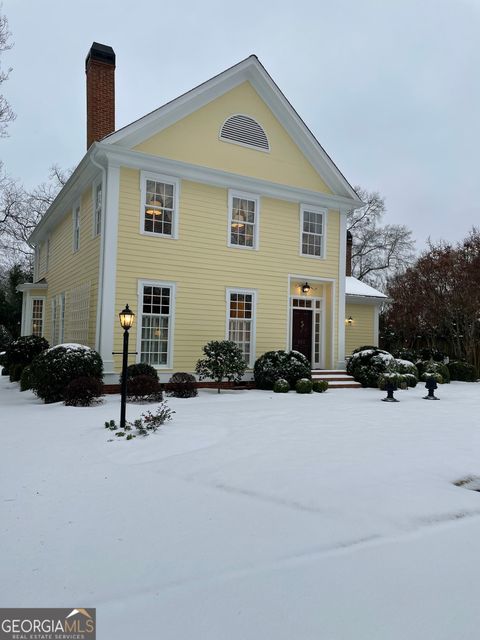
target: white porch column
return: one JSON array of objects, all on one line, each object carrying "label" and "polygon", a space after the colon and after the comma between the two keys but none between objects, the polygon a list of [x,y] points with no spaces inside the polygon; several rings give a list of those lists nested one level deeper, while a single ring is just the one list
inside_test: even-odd
[{"label": "white porch column", "polygon": [[100,271],[98,295],[97,332],[97,349],[102,358],[104,366],[104,377],[106,382],[116,382],[117,377],[113,378],[114,368],[114,362],[112,354],[114,342],[114,324],[117,319],[115,306],[116,298],[116,278],[119,202],[120,168],[119,166],[109,164],[106,171],[105,200],[104,218],[102,232],[102,245],[100,259]]},{"label": "white porch column", "polygon": [[337,362],[337,368],[342,370],[345,369],[345,295],[346,273],[346,234],[347,230],[346,219],[347,209],[340,209],[339,240],[339,261],[338,284],[338,321],[337,325],[338,337]]}]

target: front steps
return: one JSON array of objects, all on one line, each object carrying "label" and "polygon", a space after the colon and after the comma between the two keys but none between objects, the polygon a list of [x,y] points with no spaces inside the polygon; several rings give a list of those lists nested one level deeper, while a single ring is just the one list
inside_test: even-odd
[{"label": "front steps", "polygon": [[329,389],[342,388],[362,388],[361,384],[354,380],[354,378],[345,371],[339,370],[312,370],[312,380],[326,380],[329,385]]}]

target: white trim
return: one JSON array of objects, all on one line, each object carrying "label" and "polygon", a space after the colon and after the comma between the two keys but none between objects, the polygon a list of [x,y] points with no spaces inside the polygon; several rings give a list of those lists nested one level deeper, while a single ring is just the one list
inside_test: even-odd
[{"label": "white trim", "polygon": [[345,210],[340,210],[339,231],[339,275],[338,279],[339,287],[338,296],[339,294],[338,305],[338,331],[337,368],[345,368],[345,311],[346,297],[345,293],[346,283],[346,249],[347,219]]},{"label": "white trim", "polygon": [[225,332],[226,340],[230,340],[229,335],[230,307],[230,297],[232,293],[235,293],[252,295],[252,317],[250,339],[250,359],[247,365],[250,369],[253,368],[256,358],[256,330],[257,308],[257,289],[251,289],[231,287],[226,287],[226,328]]},{"label": "white trim", "polygon": [[105,205],[103,219],[103,230],[100,255],[99,286],[97,301],[98,309],[96,342],[97,340],[97,349],[103,360],[105,373],[114,373],[113,353],[115,325],[117,319],[115,310],[116,298],[117,239],[118,234],[120,170],[118,166],[108,166],[104,198]]},{"label": "white trim", "polygon": [[[260,196],[257,194],[229,189],[228,192],[228,217],[227,240],[227,246],[236,249],[259,251],[259,237],[260,215]],[[231,231],[233,207],[233,198],[246,199],[255,202],[255,217],[254,230],[253,245],[252,247],[234,244],[231,241]]]},{"label": "white trim", "polygon": [[374,320],[373,324],[374,340],[374,345],[378,347],[379,341],[379,315],[380,309],[378,305],[374,307]]},{"label": "white trim", "polygon": [[48,274],[50,266],[51,256],[51,235],[48,235],[46,239],[46,243],[45,250],[46,253],[45,258],[45,273],[47,273]]},{"label": "white trim", "polygon": [[107,178],[107,171],[105,167],[97,163],[95,159],[95,152],[93,152],[91,156],[91,161],[94,166],[101,170],[101,175],[100,179],[102,183],[102,220],[101,224],[102,228],[100,237],[99,258],[98,280],[97,291],[96,311],[95,332],[95,349],[100,353],[100,338],[101,316],[103,296],[104,261],[105,233],[104,233],[106,213],[106,200]]},{"label": "white trim", "polygon": [[[72,246],[72,250],[74,254],[80,250],[80,230],[81,226],[80,222],[81,218],[81,201],[79,197],[73,204],[72,213],[72,223],[73,229]],[[76,234],[78,230],[78,235]]]},{"label": "white trim", "polygon": [[[171,239],[178,239],[179,229],[179,205],[180,179],[173,176],[141,170],[140,173],[140,191],[141,195],[140,210],[140,234],[155,237]],[[172,220],[172,234],[167,234],[144,231],[145,208],[146,192],[146,181],[151,180],[168,184],[173,185],[174,188]]]},{"label": "white trim", "polygon": [[265,196],[297,203],[307,202],[311,205],[334,209],[341,207],[352,209],[362,206],[362,202],[349,198],[277,183],[261,179],[237,174],[221,170],[157,156],[142,152],[109,146],[103,142],[94,144],[99,153],[115,164],[137,169],[176,176],[180,178],[196,182],[243,191],[256,193]]},{"label": "white trim", "polygon": [[364,304],[375,305],[381,307],[383,303],[388,302],[389,298],[383,298],[371,296],[361,296],[350,294],[346,294],[345,296],[347,304],[357,304],[366,305]]},{"label": "white trim", "polygon": [[[233,113],[226,118],[223,122],[220,128],[218,137],[219,141],[227,143],[234,144],[257,151],[266,153],[270,153],[271,148],[269,139],[266,132],[265,128],[257,119],[250,115],[242,113]],[[267,141],[268,148],[266,149],[257,146],[223,137],[222,137],[221,133],[227,121],[237,116],[242,116],[251,120],[255,122],[262,130],[264,134]]]},{"label": "white trim", "polygon": [[143,291],[144,286],[164,287],[170,289],[170,312],[169,316],[170,320],[168,330],[167,365],[151,365],[158,370],[169,370],[173,369],[174,355],[175,312],[176,306],[176,283],[171,281],[163,281],[139,279],[137,282],[137,325],[136,348],[137,353],[136,362],[141,362],[141,331],[142,327],[141,319],[142,315]]},{"label": "white trim", "polygon": [[[103,229],[104,207],[104,183],[101,176],[93,181],[92,186],[92,238],[101,237]],[[101,194],[102,202],[100,216],[100,229],[97,233],[96,203],[97,201],[97,189],[100,185],[101,189]]]},{"label": "white trim", "polygon": [[[327,225],[328,209],[304,203],[300,203],[300,224],[299,251],[299,255],[304,258],[312,258],[316,260],[326,260],[327,256],[326,253],[326,245]],[[322,227],[321,250],[321,255],[303,254],[304,215],[305,211],[322,215]]]},{"label": "white trim", "polygon": [[[323,369],[325,366],[325,323],[324,319],[325,311],[325,295],[320,296],[294,295],[289,295],[289,310],[290,328],[289,345],[288,350],[293,349],[293,317],[294,311],[311,311],[311,357],[310,364],[311,368],[318,368]],[[316,315],[320,316],[319,348],[320,356],[320,361],[315,361],[315,322]],[[310,307],[295,307],[293,303],[296,300],[308,300],[312,303]],[[320,301],[320,309],[317,309],[316,303]]]}]

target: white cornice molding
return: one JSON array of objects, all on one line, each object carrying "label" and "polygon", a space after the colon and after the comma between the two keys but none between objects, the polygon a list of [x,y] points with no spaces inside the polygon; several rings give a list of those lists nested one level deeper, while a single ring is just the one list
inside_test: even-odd
[{"label": "white cornice molding", "polygon": [[357,202],[349,198],[280,184],[260,179],[184,162],[108,145],[104,143],[98,143],[98,157],[111,164],[177,176],[180,178],[215,186],[259,193],[260,195],[298,203],[302,202],[338,210],[344,213],[349,210],[359,206]]},{"label": "white cornice molding", "polygon": [[347,303],[352,304],[368,304],[373,305],[380,306],[384,303],[389,301],[389,298],[385,297],[363,296],[356,295],[347,293],[345,297]]}]

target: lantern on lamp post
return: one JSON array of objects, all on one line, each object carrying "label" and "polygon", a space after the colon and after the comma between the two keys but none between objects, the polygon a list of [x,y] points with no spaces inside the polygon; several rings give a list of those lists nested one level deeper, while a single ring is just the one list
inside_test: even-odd
[{"label": "lantern on lamp post", "polygon": [[123,340],[122,365],[121,388],[121,403],[120,426],[121,431],[125,431],[126,417],[126,406],[127,384],[128,349],[129,333],[130,328],[133,326],[135,315],[133,311],[131,311],[127,303],[126,307],[119,313],[119,317],[121,326],[124,331]]}]

